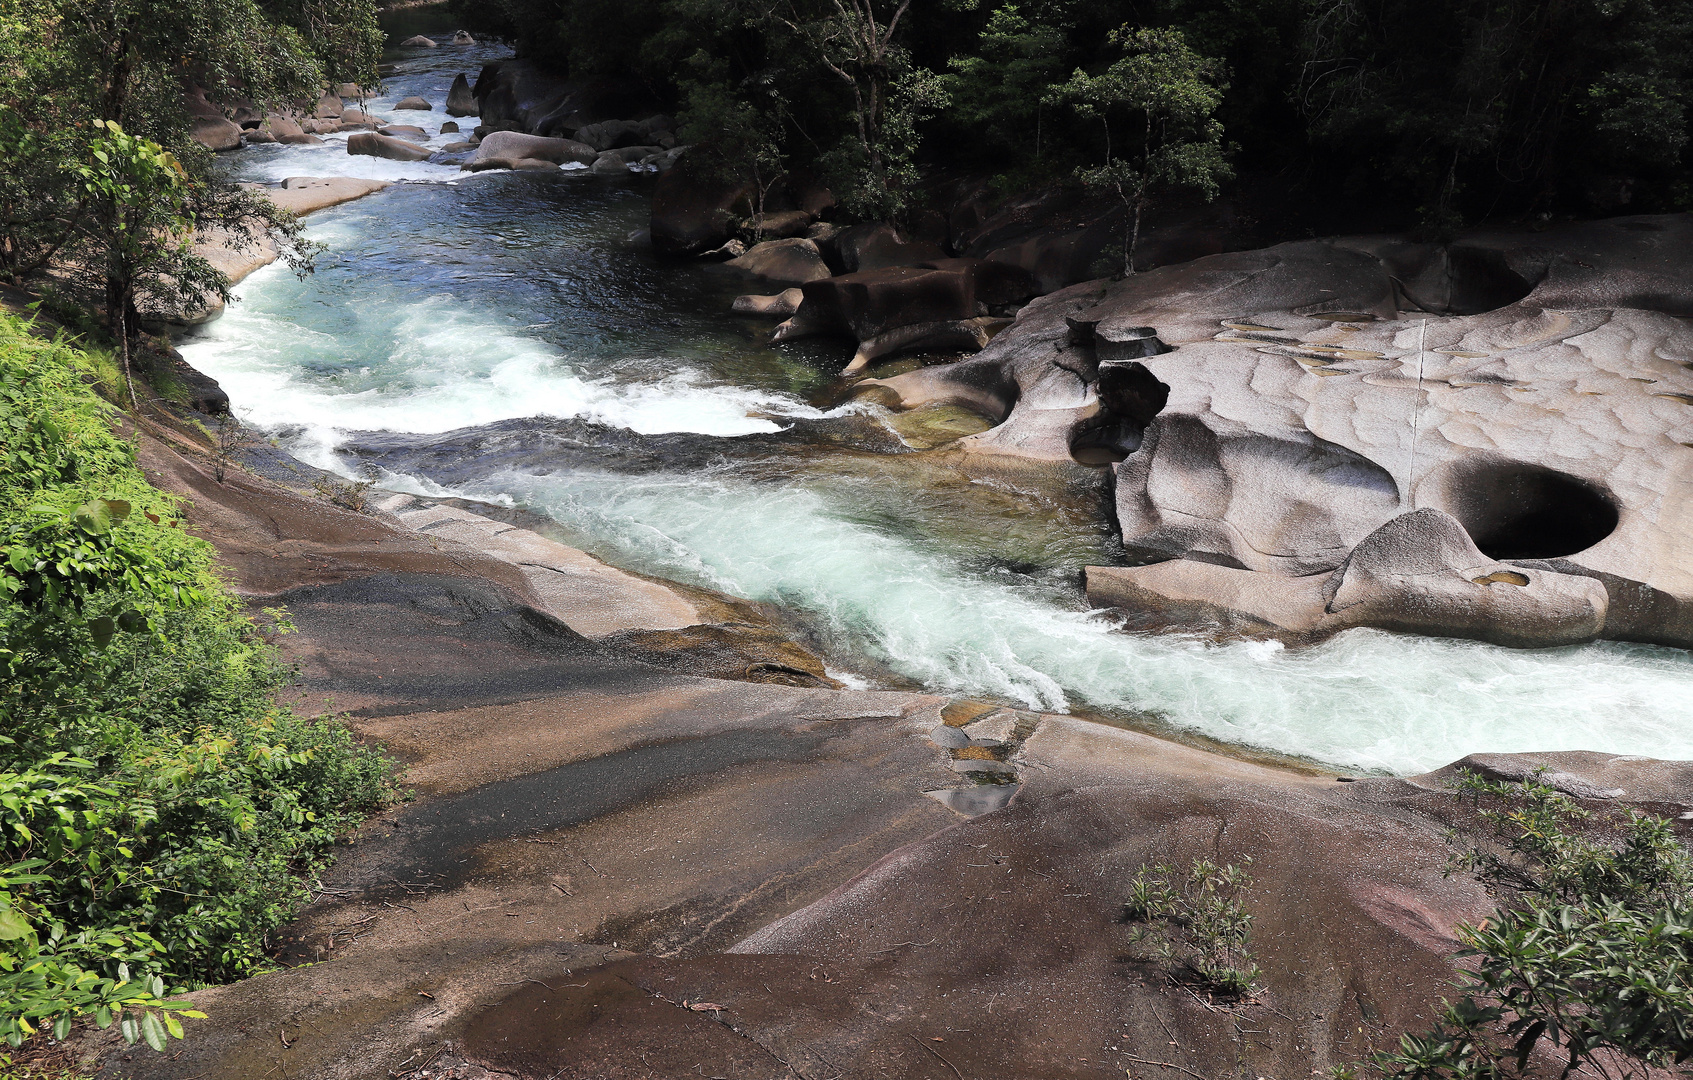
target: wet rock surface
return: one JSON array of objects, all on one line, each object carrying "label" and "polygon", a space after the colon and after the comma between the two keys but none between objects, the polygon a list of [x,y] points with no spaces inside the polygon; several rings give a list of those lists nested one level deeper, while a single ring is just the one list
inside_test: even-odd
[{"label": "wet rock surface", "polygon": [[[121,1047],[109,1033],[88,1036],[108,1051],[104,1076],[431,1076],[1119,1076],[1157,1060],[1203,1075],[1297,1075],[1352,1060],[1426,1019],[1453,975],[1454,928],[1491,910],[1479,884],[1446,872],[1445,830],[1465,813],[1441,774],[1340,784],[1331,776],[1266,767],[1085,721],[927,695],[723,682],[643,664],[636,636],[577,634],[569,590],[542,597],[525,569],[541,548],[473,520],[460,506],[399,503],[359,515],[242,475],[220,486],[182,451],[143,439],[147,475],[190,499],[189,526],[216,543],[244,593],[286,600],[300,629],[282,640],[301,668],[300,705],[348,710],[356,728],[402,760],[419,798],[366,824],[326,877],[319,898],[277,940],[281,971],[193,995],[210,1015],[172,1057]],[[1263,969],[1261,992],[1245,1003],[1212,1001],[1137,944],[1120,915],[1129,881],[1143,864],[1199,858],[1252,863],[1253,948]],[[1628,799],[1676,817],[1693,798],[1687,765],[1591,754],[1481,756],[1462,763],[1496,777],[1550,775],[1563,791],[1609,805]],[[492,537],[478,546],[427,528],[427,515]]]}]

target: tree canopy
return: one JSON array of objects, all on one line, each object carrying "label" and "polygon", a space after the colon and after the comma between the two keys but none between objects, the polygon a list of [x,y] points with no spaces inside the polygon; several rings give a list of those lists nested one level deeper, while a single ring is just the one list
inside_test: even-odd
[{"label": "tree canopy", "polygon": [[1006,191],[1069,178],[1106,160],[1106,132],[1096,120],[1057,103],[1051,91],[1079,69],[1088,80],[1102,78],[1124,58],[1115,31],[1177,32],[1195,56],[1227,72],[1211,119],[1225,128],[1239,185],[1273,189],[1319,227],[1447,227],[1491,217],[1655,212],[1693,207],[1687,110],[1693,86],[1693,0],[1433,0],[1146,0],[1129,8],[1102,0],[909,0],[785,0],[778,4],[725,0],[454,0],[472,29],[511,37],[524,55],[575,78],[632,77],[681,106],[707,60],[727,93],[754,80],[786,101],[781,137],[790,164],[822,169],[864,215],[900,213],[918,174],[986,173]]}]

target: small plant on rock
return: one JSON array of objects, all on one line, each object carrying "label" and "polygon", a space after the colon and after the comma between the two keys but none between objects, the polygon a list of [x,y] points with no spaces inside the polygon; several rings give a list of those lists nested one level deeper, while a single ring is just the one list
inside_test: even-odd
[{"label": "small plant on rock", "polygon": [[1209,860],[1195,859],[1185,872],[1167,864],[1142,868],[1133,879],[1124,914],[1129,922],[1146,924],[1141,937],[1156,938],[1155,951],[1160,958],[1177,963],[1191,980],[1222,996],[1249,997],[1260,971],[1247,947],[1253,918],[1241,902],[1253,879],[1243,869],[1232,864],[1220,866]]},{"label": "small plant on rock", "polygon": [[314,481],[313,488],[321,497],[336,506],[359,513],[369,513],[368,494],[373,485],[374,481],[361,481],[345,482],[326,474]]},{"label": "small plant on rock", "polygon": [[230,466],[237,463],[242,453],[254,443],[247,429],[231,413],[224,413],[220,418],[215,434],[215,448],[213,458],[213,470],[216,481],[220,484],[224,483]]}]

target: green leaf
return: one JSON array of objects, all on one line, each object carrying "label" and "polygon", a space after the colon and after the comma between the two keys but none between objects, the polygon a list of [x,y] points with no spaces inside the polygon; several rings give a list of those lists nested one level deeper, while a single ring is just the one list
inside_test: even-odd
[{"label": "green leaf", "polygon": [[13,940],[25,937],[33,933],[33,927],[27,920],[14,909],[8,909],[0,912],[0,941]]},{"label": "green leaf", "polygon": [[149,1046],[156,1051],[164,1051],[167,1038],[166,1032],[154,1010],[144,1010],[140,1023],[140,1029],[142,1037]]},{"label": "green leaf", "polygon": [[109,616],[100,616],[87,621],[87,626],[97,647],[104,648],[110,644],[116,632],[116,622]]}]

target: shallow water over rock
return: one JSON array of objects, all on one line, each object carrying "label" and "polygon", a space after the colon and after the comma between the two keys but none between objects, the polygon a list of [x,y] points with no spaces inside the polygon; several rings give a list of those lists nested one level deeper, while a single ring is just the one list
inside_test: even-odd
[{"label": "shallow water over rock", "polygon": [[[260,146],[225,156],[239,176],[370,175],[412,181],[309,218],[307,235],[327,245],[316,274],[302,281],[275,265],[248,278],[227,314],[183,343],[190,362],[220,380],[244,421],[274,432],[300,459],[401,490],[502,502],[551,516],[562,538],[617,565],[788,607],[811,626],[836,665],[871,680],[977,696],[1045,710],[1074,709],[1353,769],[1418,772],[1472,752],[1574,749],[1693,758],[1693,661],[1680,651],[1610,643],[1530,652],[1361,629],[1312,648],[1120,632],[1116,619],[1086,609],[1080,568],[1122,561],[1103,486],[961,472],[945,443],[986,425],[958,410],[897,416],[849,396],[839,374],[852,348],[825,340],[766,345],[769,321],[731,315],[729,302],[744,284],[698,265],[662,260],[630,237],[646,225],[649,181],[567,173],[459,173],[455,167],[351,157],[335,142],[323,147]],[[439,104],[457,71],[472,73],[490,51],[477,46],[404,59],[370,113],[385,120],[399,98],[418,93]],[[415,113],[436,143],[443,112]]]}]

